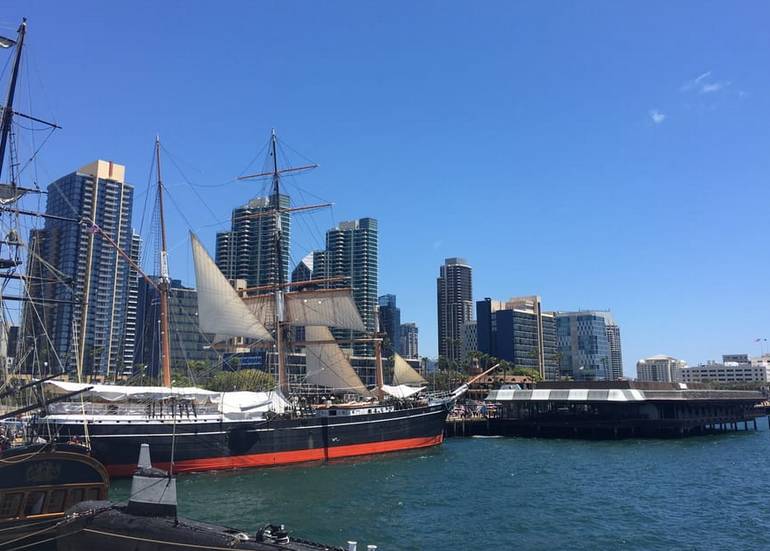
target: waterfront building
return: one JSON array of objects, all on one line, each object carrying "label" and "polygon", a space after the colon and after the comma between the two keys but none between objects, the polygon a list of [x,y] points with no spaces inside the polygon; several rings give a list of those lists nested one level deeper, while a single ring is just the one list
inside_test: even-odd
[{"label": "waterfront building", "polygon": [[542,311],[540,296],[513,297],[506,302],[487,298],[476,303],[478,350],[519,367],[534,369],[545,379],[554,379],[558,377],[558,360],[555,335],[555,314]]},{"label": "waterfront building", "polygon": [[622,357],[620,341],[620,330],[609,311],[595,311],[556,312],[557,342],[560,359],[560,376],[568,376],[578,380],[610,380],[622,374]]},{"label": "waterfront building", "polygon": [[658,355],[647,358],[641,359],[636,363],[637,371],[637,378],[639,381],[660,382],[677,382],[679,379],[679,370],[688,366],[686,362],[670,356],[662,355]]},{"label": "waterfront building", "polygon": [[678,369],[678,381],[685,383],[705,382],[728,383],[765,383],[770,382],[770,365],[757,362],[756,364],[748,363],[727,362],[719,363],[711,361],[704,364]]},{"label": "waterfront building", "polygon": [[418,328],[415,322],[402,323],[400,329],[400,341],[399,354],[406,359],[415,359],[419,358]]},{"label": "waterfront building", "polygon": [[445,263],[440,268],[440,272],[437,282],[438,342],[438,355],[450,361],[461,361],[462,337],[463,324],[473,319],[472,284],[472,268],[464,258],[453,257],[445,259]]},{"label": "waterfront building", "polygon": [[470,354],[479,350],[478,345],[477,321],[468,321],[463,324],[462,329],[462,335],[461,356],[462,360],[467,360]]},{"label": "waterfront building", "polygon": [[[375,320],[378,291],[378,222],[372,218],[362,218],[357,220],[341,222],[338,226],[326,232],[326,250],[313,253],[313,279],[339,279],[339,281],[326,282],[323,286],[330,288],[339,288],[348,287],[352,288],[353,297],[367,332],[371,334],[375,329]],[[334,334],[337,339],[353,339],[353,332],[335,329]],[[368,345],[355,345],[356,352],[360,354],[370,353],[372,347]]]},{"label": "waterfront building", "polygon": [[378,301],[379,305],[378,311],[380,332],[385,334],[385,338],[382,350],[384,355],[391,356],[394,352],[398,352],[400,345],[400,340],[401,321],[400,310],[396,304],[396,296],[392,294],[387,294],[379,297]]},{"label": "waterfront building", "polygon": [[[138,263],[139,253],[139,239],[131,229],[134,188],[125,181],[125,167],[111,161],[98,160],[55,181],[48,186],[46,213],[53,216],[46,219],[44,227],[30,232],[30,253],[27,271],[30,276],[38,278],[28,291],[33,300],[25,304],[22,321],[24,345],[34,347],[39,365],[49,365],[51,370],[62,368],[70,372],[76,369],[79,350],[80,335],[84,335],[83,358],[83,373],[112,376],[131,365],[134,357],[137,274],[123,257],[106,240],[76,220],[88,219]],[[41,304],[46,298],[58,301]]]},{"label": "waterfront building", "polygon": [[[170,363],[172,369],[185,370],[190,362],[203,361],[215,364],[220,356],[211,348],[211,335],[206,336],[200,332],[198,321],[197,290],[183,286],[180,280],[171,280],[169,296]],[[156,377],[160,374],[160,315],[159,308],[160,302],[158,289],[147,282],[144,278],[140,278],[138,295],[139,299],[137,318],[138,331],[135,364],[145,367],[144,374]],[[156,275],[150,278],[157,284],[160,280]]]},{"label": "waterfront building", "polygon": [[[229,280],[244,279],[249,287],[271,286],[278,284],[279,278],[284,282],[288,281],[290,239],[291,235],[291,218],[288,212],[281,213],[282,253],[281,273],[277,269],[276,232],[275,197],[255,197],[244,205],[233,210],[231,216],[231,231],[216,233],[216,265]],[[279,207],[290,208],[290,197],[282,194],[279,198]]]},{"label": "waterfront building", "polygon": [[757,428],[756,418],[766,414],[764,408],[756,407],[766,399],[762,392],[756,391],[691,388],[675,383],[624,381],[559,381],[536,383],[533,390],[508,387],[490,390],[485,400],[496,405],[495,416],[484,423],[482,434],[499,435],[571,438],[607,438],[614,439],[630,437],[679,437],[691,434],[703,434],[732,428],[737,431],[739,423],[743,423],[746,431],[751,423]]}]

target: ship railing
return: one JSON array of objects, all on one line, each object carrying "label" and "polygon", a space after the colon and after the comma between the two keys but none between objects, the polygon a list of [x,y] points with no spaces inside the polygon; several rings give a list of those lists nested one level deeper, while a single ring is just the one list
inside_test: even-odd
[{"label": "ship railing", "polygon": [[453,397],[453,392],[449,391],[430,391],[423,394],[429,400],[443,401],[452,397]]},{"label": "ship railing", "polygon": [[106,416],[110,415],[119,416],[126,416],[159,419],[176,417],[177,418],[195,418],[201,415],[219,415],[218,407],[214,405],[178,406],[172,411],[171,407],[159,408],[157,404],[143,403],[100,403],[90,402],[81,404],[76,402],[61,402],[48,405],[49,414],[69,415]]}]

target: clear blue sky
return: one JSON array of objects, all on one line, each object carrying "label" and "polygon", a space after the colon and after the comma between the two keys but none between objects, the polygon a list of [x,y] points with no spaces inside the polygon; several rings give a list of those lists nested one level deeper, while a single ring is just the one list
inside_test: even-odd
[{"label": "clear blue sky", "polygon": [[[295,225],[295,259],[321,242],[323,231],[337,221],[370,215],[380,220],[380,293],[396,293],[404,321],[418,322],[422,354],[436,355],[435,279],[444,257],[463,256],[473,265],[475,299],[540,293],[546,309],[611,308],[621,326],[626,373],[634,376],[636,359],[661,352],[695,362],[734,352],[760,352],[753,339],[770,336],[770,93],[770,9],[765,2],[387,2],[5,2],[0,21],[6,34],[23,14],[29,18],[30,83],[35,114],[58,119],[64,128],[47,145],[38,166],[41,185],[99,157],[123,163],[138,191],[135,219],[143,202],[154,136],[158,133],[206,204],[202,204],[169,161],[165,178],[173,196],[209,248],[217,230],[226,227],[230,209],[261,191],[261,184],[225,183],[245,169],[274,126],[285,142],[321,167],[296,181],[311,202],[315,196],[335,202],[333,211]],[[192,284],[185,220],[171,209],[172,271]]]}]

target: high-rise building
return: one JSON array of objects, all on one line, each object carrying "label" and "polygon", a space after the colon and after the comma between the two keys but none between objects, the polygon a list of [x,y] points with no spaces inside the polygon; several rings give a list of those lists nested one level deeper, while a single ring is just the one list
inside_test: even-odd
[{"label": "high-rise building", "polygon": [[396,296],[392,294],[387,294],[379,297],[378,302],[379,321],[380,331],[385,333],[386,337],[383,344],[383,354],[389,356],[398,351],[400,346],[400,339],[401,319],[400,310],[396,304]]},{"label": "high-rise building", "polygon": [[560,356],[560,374],[579,380],[610,380],[622,377],[622,355],[620,341],[620,330],[609,311],[579,311],[575,312],[556,312],[557,344]]},{"label": "high-rise building", "polygon": [[[169,289],[169,297],[170,365],[172,369],[185,369],[192,361],[204,361],[215,362],[218,358],[217,353],[211,349],[211,337],[201,333],[199,329],[196,289],[184,287],[180,280],[172,280]],[[147,367],[145,374],[156,377],[161,373],[160,358],[160,299],[158,289],[142,278],[139,280],[137,327],[137,345],[134,363]],[[159,277],[152,277],[152,281],[159,282]]]},{"label": "high-rise building", "polygon": [[472,269],[464,258],[447,258],[440,268],[440,274],[437,280],[438,340],[438,348],[439,356],[451,361],[461,360],[462,336],[462,330],[463,324],[473,319],[472,287]]},{"label": "high-rise building", "polygon": [[638,380],[642,381],[665,382],[675,382],[679,381],[678,370],[687,366],[686,362],[670,356],[662,355],[657,355],[648,358],[640,359],[636,364]]},{"label": "high-rise building", "polygon": [[402,323],[400,329],[400,340],[399,353],[403,358],[414,359],[419,358],[418,333],[418,326],[413,322]]},{"label": "high-rise building", "polygon": [[514,297],[506,302],[489,299],[477,302],[477,320],[478,350],[511,363],[516,367],[535,369],[544,379],[551,380],[558,378],[558,359],[555,335],[555,317],[553,313],[542,312],[541,300],[539,296]]},{"label": "high-rise building", "polygon": [[623,378],[623,365],[620,332],[620,328],[609,315],[606,319],[606,327],[610,351],[610,380],[617,380]]},{"label": "high-rise building", "polygon": [[[378,294],[378,222],[372,218],[362,218],[357,220],[342,222],[335,228],[328,230],[326,234],[326,250],[313,253],[313,279],[329,279],[340,278],[340,281],[327,282],[323,286],[333,288],[348,287],[352,288],[353,298],[368,333],[375,331],[375,312]],[[371,345],[355,346],[357,355],[371,353]],[[334,333],[337,338],[349,338],[353,336],[351,332],[335,329]]]},{"label": "high-rise building", "polygon": [[461,357],[463,360],[467,360],[470,354],[479,350],[478,347],[478,338],[477,321],[469,321],[464,323],[462,329],[462,334]]},{"label": "high-rise building", "polygon": [[[279,283],[279,274],[283,283],[288,281],[291,222],[290,214],[286,212],[281,213],[282,252],[281,273],[277,269],[276,232],[275,197],[255,197],[244,205],[233,210],[231,217],[231,231],[216,233],[216,264],[229,280],[244,279],[249,287],[271,286]],[[286,195],[281,195],[279,201],[280,208],[290,208],[290,198]]]},{"label": "high-rise building", "polygon": [[[31,232],[28,274],[41,280],[29,289],[32,298],[57,300],[44,306],[33,301],[25,305],[23,327],[25,341],[34,341],[34,347],[45,359],[51,370],[61,367],[70,371],[76,368],[80,338],[84,336],[83,371],[107,376],[124,371],[133,362],[135,337],[136,273],[118,251],[101,237],[83,225],[67,219],[88,219],[137,261],[139,256],[139,238],[130,229],[134,188],[125,182],[125,167],[110,161],[98,160],[48,185],[46,213],[55,218],[47,218],[43,229]],[[85,333],[81,330],[85,316]]]}]

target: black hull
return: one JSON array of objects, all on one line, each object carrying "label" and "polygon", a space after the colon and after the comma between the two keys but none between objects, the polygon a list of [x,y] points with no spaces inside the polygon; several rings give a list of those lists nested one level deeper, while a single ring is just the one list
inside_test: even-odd
[{"label": "black hull", "polygon": [[[174,472],[180,472],[249,467],[259,467],[381,453],[432,446],[442,443],[447,411],[445,405],[432,405],[388,412],[346,416],[315,416],[295,418],[278,417],[268,420],[254,421],[197,422],[189,420],[173,422],[146,421],[89,423],[88,432],[94,456],[106,466],[111,476],[127,476],[133,473],[141,444],[149,443],[154,464],[167,469],[171,458],[172,436],[175,432],[174,453]],[[62,439],[77,437],[83,441],[85,437],[82,423],[53,424],[50,428]]]}]

